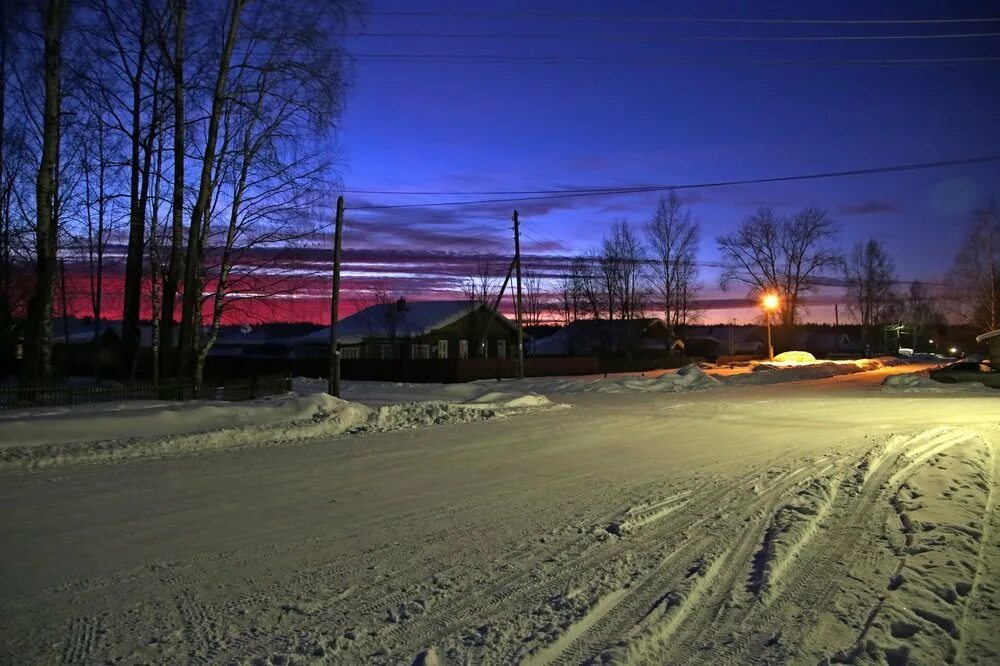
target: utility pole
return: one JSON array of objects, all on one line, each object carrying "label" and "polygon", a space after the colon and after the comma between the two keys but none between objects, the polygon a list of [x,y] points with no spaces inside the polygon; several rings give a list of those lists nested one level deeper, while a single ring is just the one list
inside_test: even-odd
[{"label": "utility pole", "polygon": [[515,378],[523,379],[524,373],[523,335],[522,318],[522,296],[521,267],[519,243],[519,222],[518,211],[515,209],[513,213],[513,223],[515,250],[516,288],[516,301],[515,305],[517,330],[517,350],[516,369]]},{"label": "utility pole", "polygon": [[768,355],[769,361],[774,361],[774,350],[772,342],[771,329],[771,313],[769,308],[765,312],[767,326],[768,348]]},{"label": "utility pole", "polygon": [[838,330],[839,328],[839,304],[834,303],[835,311],[835,326]]},{"label": "utility pole", "polygon": [[339,312],[341,251],[344,210],[344,199],[341,194],[337,201],[334,241],[333,272],[332,281],[331,318],[329,352],[328,394],[340,398],[340,357],[337,345],[337,327]]}]

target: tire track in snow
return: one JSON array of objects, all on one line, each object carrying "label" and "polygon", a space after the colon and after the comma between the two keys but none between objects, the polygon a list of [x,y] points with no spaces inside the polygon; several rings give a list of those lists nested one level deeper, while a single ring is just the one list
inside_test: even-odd
[{"label": "tire track in snow", "polygon": [[[998,520],[996,509],[997,488],[1000,483],[1000,457],[993,442],[983,440],[987,447],[990,474],[989,487],[982,523],[983,527],[979,553],[976,559],[976,569],[959,623],[963,630],[956,652],[956,662],[963,663],[969,640],[966,629],[970,622],[969,617],[970,609],[982,602],[983,590],[982,582],[983,574],[990,571],[987,555],[987,550],[994,550],[994,561],[1000,562],[1000,545],[994,542],[997,530],[1000,526],[995,524]],[[995,619],[996,600],[994,600],[991,608],[984,609],[983,616]]]},{"label": "tire track in snow", "polygon": [[[336,603],[321,603],[310,609],[308,616],[298,618],[300,627],[330,634],[354,627],[348,647],[358,660],[371,659],[371,652],[385,653],[395,635],[402,634],[443,612],[456,612],[469,595],[463,596],[465,586],[481,586],[483,581],[463,580],[461,575],[468,565],[465,560],[449,557],[454,552],[456,533],[467,543],[482,539],[484,543],[499,527],[502,515],[488,521],[478,521],[458,528],[453,524],[437,532],[435,538],[422,537],[405,566],[392,571],[393,584],[387,588],[385,579],[367,580],[346,599],[338,599]],[[281,647],[277,636],[259,633],[237,637],[231,641],[233,649],[222,650],[220,656],[232,661],[248,654],[268,655]],[[538,539],[530,538],[503,554],[485,569],[491,572],[501,572],[512,568],[511,563],[521,563],[532,553],[538,551]],[[287,587],[291,590],[307,588],[318,572],[310,568],[300,573]],[[517,495],[517,504],[507,507],[508,511],[527,513],[537,504],[531,496]],[[556,505],[551,508],[560,515],[572,514],[576,501],[573,495],[564,497],[563,506]],[[419,598],[435,602],[422,608],[405,607]],[[387,615],[395,614],[399,620],[412,611],[406,622],[387,623]],[[426,521],[441,525],[429,511]],[[352,625],[344,626],[344,617],[352,618]],[[442,581],[443,589],[435,590],[436,581]],[[362,630],[366,616],[372,624]],[[435,591],[440,591],[440,599],[430,598]],[[275,627],[273,634],[283,632],[282,627]],[[338,641],[338,649],[344,649],[343,641]],[[525,573],[534,573],[530,567]]]},{"label": "tire track in snow", "polygon": [[[727,590],[726,577],[733,581],[740,576],[740,562],[751,555],[758,531],[763,529],[763,507],[787,490],[791,482],[804,472],[819,466],[827,457],[822,456],[808,465],[777,475],[762,487],[757,481],[761,475],[747,480],[743,487],[731,487],[731,493],[706,506],[739,507],[743,509],[725,517],[722,525],[710,526],[699,536],[683,542],[647,575],[639,580],[601,616],[589,620],[588,624],[560,654],[550,656],[550,663],[578,663],[594,653],[597,664],[604,659],[632,659],[638,651],[645,659],[656,661],[655,654],[664,648],[661,643],[678,632],[682,626],[691,626],[700,617],[711,615],[717,604],[711,600],[715,590]],[[692,532],[715,517],[712,510],[692,512],[703,516],[689,527]],[[705,558],[711,559],[711,563],[694,582],[695,588],[685,585],[693,570],[705,563]],[[744,534],[732,548],[719,547],[732,532]],[[631,633],[638,643],[615,646],[620,637]],[[691,563],[683,572],[667,565],[685,561]],[[738,503],[733,500],[742,496],[746,501]]]},{"label": "tire track in snow", "polygon": [[[588,577],[603,566],[613,566],[616,557],[621,558],[633,551],[668,550],[692,527],[708,520],[696,511],[679,514],[667,510],[666,502],[687,501],[714,507],[725,506],[726,498],[740,491],[747,492],[763,477],[768,464],[750,469],[740,480],[726,482],[721,480],[691,490],[689,494],[676,493],[657,502],[640,504],[629,510],[620,510],[615,514],[623,517],[639,515],[657,516],[620,540],[614,539],[608,543],[600,543],[592,534],[584,535],[581,550],[572,544],[551,564],[544,580],[540,581],[538,573],[532,563],[523,563],[513,576],[484,598],[474,599],[450,607],[444,622],[406,636],[404,644],[392,652],[402,656],[411,655],[435,635],[450,635],[468,625],[469,617],[480,617],[488,607],[490,616],[496,619],[512,614],[524,614],[526,598],[535,598],[539,604],[545,599],[556,597],[572,585],[571,581],[585,571]],[[509,663],[523,659],[524,636],[514,638],[516,649],[490,654],[486,661],[494,660],[498,663]]]},{"label": "tire track in snow", "polygon": [[[738,664],[763,662],[773,657],[775,627],[791,628],[814,625],[817,614],[828,607],[836,593],[837,563],[843,560],[863,542],[872,539],[878,532],[877,527],[890,511],[887,498],[903,480],[934,454],[968,439],[969,433],[943,427],[922,432],[910,438],[893,438],[885,448],[875,447],[873,456],[863,456],[857,468],[864,474],[843,480],[834,503],[828,513],[830,520],[784,568],[783,579],[773,595],[762,604],[752,606],[744,616],[735,622],[735,640],[716,643],[720,651],[717,663]],[[802,612],[792,623],[787,615],[798,611]],[[778,659],[790,657],[782,654]]]}]

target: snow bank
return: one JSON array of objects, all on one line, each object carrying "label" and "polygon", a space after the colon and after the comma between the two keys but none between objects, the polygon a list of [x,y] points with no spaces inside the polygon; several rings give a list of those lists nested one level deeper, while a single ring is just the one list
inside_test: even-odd
[{"label": "snow bank", "polygon": [[127,403],[119,411],[90,414],[81,409],[67,409],[37,413],[24,411],[2,420],[3,427],[13,434],[0,449],[0,469],[39,467],[81,462],[106,462],[236,448],[276,446],[352,433],[395,430],[422,426],[487,420],[532,409],[555,407],[547,398],[535,395],[482,392],[469,401],[428,401],[370,407],[359,403],[338,399],[324,393],[241,403],[191,403],[150,406]]},{"label": "snow bank", "polygon": [[815,363],[817,360],[813,354],[803,351],[786,351],[775,356],[774,361],[778,363]]},{"label": "snow bank", "polygon": [[935,381],[923,373],[904,373],[888,376],[882,383],[882,389],[887,390],[933,392],[947,393],[964,392],[991,392],[996,390],[977,382],[955,383],[950,384]]},{"label": "snow bank", "polygon": [[[720,386],[720,381],[706,374],[698,365],[692,364],[681,368],[674,372],[665,373],[655,377],[632,376],[601,378],[586,377],[566,378],[535,378],[503,382],[503,386],[515,390],[547,395],[562,394],[587,393],[591,392],[613,394],[633,392],[648,393],[670,393],[710,389]],[[482,385],[477,382],[470,385],[459,385],[463,387]],[[457,387],[449,390],[460,391],[467,389]]]},{"label": "snow bank", "polygon": [[750,373],[729,376],[723,379],[725,383],[735,385],[763,385],[787,382],[815,380],[873,370],[881,366],[869,360],[868,362],[835,362],[831,361],[806,364],[778,365],[779,364],[762,363],[755,365]]}]

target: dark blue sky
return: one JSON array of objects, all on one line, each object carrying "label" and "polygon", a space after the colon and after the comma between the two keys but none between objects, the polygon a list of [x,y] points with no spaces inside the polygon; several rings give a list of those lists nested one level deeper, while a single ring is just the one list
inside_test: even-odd
[{"label": "dark blue sky", "polygon": [[[1000,63],[924,64],[829,64],[806,60],[1000,57],[1000,37],[838,41],[773,38],[966,34],[1000,31],[1000,22],[911,24],[793,24],[636,20],[632,16],[780,19],[934,19],[1000,16],[985,3],[856,3],[820,6],[810,3],[683,3],[513,2],[509,3],[373,1],[362,35],[348,40],[358,61],[340,136],[344,189],[461,192],[645,185],[743,179],[942,160],[1000,153],[998,102]],[[1000,165],[994,164],[836,179],[683,191],[681,195],[702,224],[701,261],[717,261],[714,239],[762,204],[788,213],[810,203],[824,207],[840,225],[842,246],[873,236],[891,246],[901,278],[936,280],[948,269],[970,208],[1000,192]],[[461,260],[450,256],[438,271],[436,253],[509,253],[510,203],[475,206],[350,212],[346,247],[404,250],[414,255],[408,265],[381,266],[373,257],[369,268],[399,279],[399,288],[413,295],[433,295],[452,286]],[[658,196],[649,194],[520,203],[527,254],[574,254],[595,245],[612,221],[646,222]],[[466,197],[347,194],[348,206],[449,201]],[[715,269],[703,270],[706,299],[742,298],[742,292],[720,293]],[[706,321],[755,313],[719,310],[705,314]],[[830,308],[816,304],[810,318],[827,319]],[[432,13],[428,16],[398,15],[407,11]],[[470,56],[499,57],[496,61],[473,60]],[[419,59],[419,55],[450,56],[446,59]],[[834,290],[819,301],[839,300]],[[504,16],[464,16],[460,13],[500,14]]]}]

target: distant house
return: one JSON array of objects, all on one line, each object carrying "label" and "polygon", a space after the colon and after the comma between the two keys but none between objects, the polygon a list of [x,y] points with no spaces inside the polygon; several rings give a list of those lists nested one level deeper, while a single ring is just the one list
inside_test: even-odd
[{"label": "distant house", "polygon": [[682,329],[681,336],[684,346],[685,354],[692,357],[700,357],[713,361],[721,356],[736,356],[759,357],[766,354],[766,336],[756,326],[687,326]]},{"label": "distant house", "polygon": [[626,320],[577,320],[554,334],[534,342],[534,356],[610,356],[617,355],[640,356],[654,355],[679,351],[676,338],[662,319],[652,318]]},{"label": "distant house", "polygon": [[217,339],[208,354],[212,356],[227,356],[279,358],[288,356],[291,352],[289,341],[315,331],[321,327],[313,324],[301,323],[271,323],[252,327],[248,325],[239,325],[221,326]]},{"label": "distant house", "polygon": [[[404,298],[394,303],[373,305],[339,321],[337,328],[338,341],[342,359],[384,359],[407,358],[411,359],[458,358],[514,358],[516,354],[517,328],[515,324],[483,303],[459,300],[407,302]],[[321,358],[328,354],[330,328],[326,327],[289,341],[295,358]]]},{"label": "distant house", "polygon": [[1000,329],[996,329],[980,335],[976,337],[976,342],[984,345],[987,347],[991,361],[994,367],[1000,367]]},{"label": "distant house", "polygon": [[866,354],[866,345],[859,340],[853,339],[846,333],[841,331],[819,330],[805,330],[794,333],[790,341],[790,349],[812,353],[816,358],[846,358],[861,357]]}]

